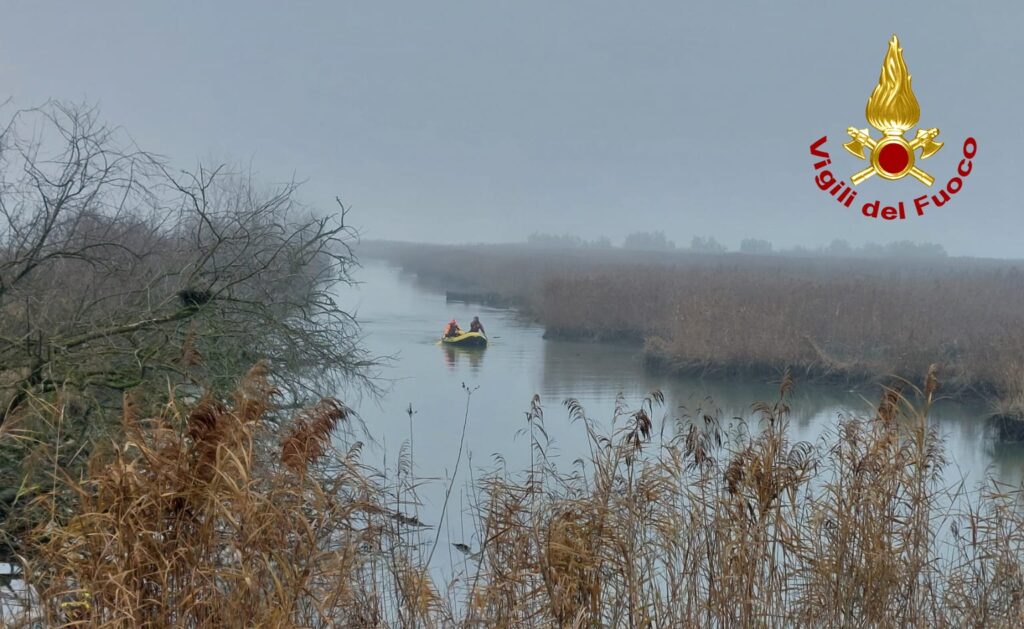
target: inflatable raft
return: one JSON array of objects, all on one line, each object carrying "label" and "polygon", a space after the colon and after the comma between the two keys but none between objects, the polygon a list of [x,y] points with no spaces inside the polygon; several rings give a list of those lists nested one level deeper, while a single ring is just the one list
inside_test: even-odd
[{"label": "inflatable raft", "polygon": [[442,337],[441,342],[446,345],[470,347],[482,347],[486,346],[488,341],[486,336],[479,332],[463,332],[458,335],[450,337]]}]

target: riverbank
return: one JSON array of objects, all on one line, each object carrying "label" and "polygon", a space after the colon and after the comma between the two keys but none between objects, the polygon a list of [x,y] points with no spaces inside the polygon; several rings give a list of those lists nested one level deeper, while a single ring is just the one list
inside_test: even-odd
[{"label": "riverbank", "polygon": [[940,368],[949,398],[988,400],[994,414],[1016,421],[1024,409],[1024,262],[980,259],[876,259],[699,254],[544,248],[513,245],[445,246],[398,243],[366,243],[360,255],[388,259],[436,289],[501,297],[544,326],[549,337],[628,342],[643,346],[644,358],[653,368],[677,374],[776,376],[787,367],[802,380],[859,385],[896,379],[917,380],[934,364]]}]

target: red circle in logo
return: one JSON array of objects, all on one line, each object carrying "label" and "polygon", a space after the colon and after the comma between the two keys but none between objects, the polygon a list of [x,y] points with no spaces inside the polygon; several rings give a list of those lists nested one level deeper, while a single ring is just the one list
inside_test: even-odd
[{"label": "red circle in logo", "polygon": [[882,147],[878,155],[878,163],[880,167],[888,173],[895,175],[902,173],[907,167],[909,163],[909,156],[906,149],[898,143],[891,143]]}]

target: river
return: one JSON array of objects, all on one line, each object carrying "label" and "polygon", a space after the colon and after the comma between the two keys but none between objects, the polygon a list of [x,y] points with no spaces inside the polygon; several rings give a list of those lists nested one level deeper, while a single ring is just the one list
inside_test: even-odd
[{"label": "river", "polygon": [[[392,357],[379,371],[387,392],[378,402],[362,399],[356,406],[376,444],[366,451],[375,463],[385,463],[393,475],[400,446],[411,438],[408,408],[412,406],[412,442],[416,478],[442,479],[450,475],[457,461],[468,390],[471,394],[464,454],[449,507],[451,541],[472,537],[459,529],[466,505],[467,469],[492,469],[499,454],[511,472],[529,467],[529,438],[521,434],[533,394],[540,394],[546,430],[553,443],[548,455],[556,454],[564,470],[587,451],[583,428],[570,422],[563,401],[571,396],[581,401],[590,418],[610,420],[620,392],[633,409],[646,394],[656,389],[665,393],[664,411],[674,415],[719,408],[724,426],[732,417],[752,417],[751,404],[760,400],[774,401],[778,395],[778,383],[669,376],[645,369],[636,346],[543,339],[543,329],[513,311],[462,303],[447,303],[445,293],[424,287],[416,278],[382,262],[370,259],[355,275],[360,285],[345,292],[341,302],[354,310],[363,327],[366,347],[376,355]],[[1024,469],[1024,448],[993,443],[984,430],[985,406],[940,401],[930,415],[946,441],[949,464],[945,473],[950,482],[964,478],[972,488],[989,476],[1008,483],[1020,483]],[[791,439],[818,442],[844,414],[869,413],[878,399],[878,391],[815,386],[797,381],[791,400]],[[466,328],[473,315],[479,315],[492,341],[483,351],[442,348],[437,341],[446,322],[454,317]],[[421,519],[436,524],[446,483],[436,480],[422,492]],[[655,430],[662,429],[658,415]]]}]

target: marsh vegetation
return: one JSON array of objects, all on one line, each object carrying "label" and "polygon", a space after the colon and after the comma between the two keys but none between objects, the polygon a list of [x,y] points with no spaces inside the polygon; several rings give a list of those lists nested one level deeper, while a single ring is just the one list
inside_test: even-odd
[{"label": "marsh vegetation", "polygon": [[[932,371],[921,389],[887,390],[871,416],[843,418],[820,443],[791,442],[788,427],[790,379],[783,379],[777,400],[757,404],[752,422],[727,423],[714,414],[682,418],[663,413],[657,391],[634,407],[622,400],[609,433],[575,400],[566,401],[566,413],[589,446],[590,455],[572,463],[548,456],[544,410],[536,397],[526,416],[532,460],[527,469],[482,471],[471,486],[473,541],[440,550],[435,532],[418,519],[416,470],[410,445],[390,475],[362,464],[361,443],[332,441],[331,434],[348,420],[348,408],[326,399],[275,430],[267,421],[276,394],[261,368],[255,368],[228,400],[166,406],[157,417],[138,416],[127,406],[118,438],[105,452],[95,452],[83,479],[60,477],[32,505],[52,515],[29,536],[26,575],[38,590],[35,614],[48,625],[79,623],[92,626],[510,627],[515,626],[819,626],[1012,627],[1024,613],[1024,524],[1020,490],[991,483],[979,487],[943,486],[944,449],[927,415],[938,384]],[[431,561],[454,554],[450,579],[439,579]],[[39,409],[60,422],[60,405]]]}]

